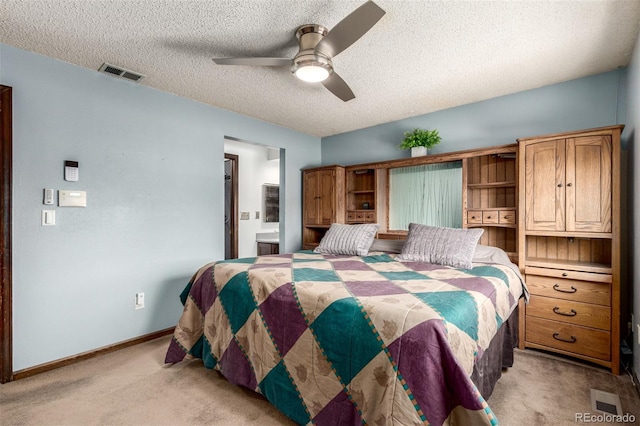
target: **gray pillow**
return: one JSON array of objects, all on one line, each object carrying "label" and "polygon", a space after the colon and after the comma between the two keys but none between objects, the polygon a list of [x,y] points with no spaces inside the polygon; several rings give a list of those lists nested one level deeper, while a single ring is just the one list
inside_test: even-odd
[{"label": "gray pillow", "polygon": [[480,228],[464,229],[437,227],[412,223],[409,226],[408,239],[397,259],[405,261],[419,261],[450,266],[458,268],[469,269],[473,267],[472,260],[477,243],[484,230]]},{"label": "gray pillow", "polygon": [[366,224],[350,225],[333,223],[330,228],[321,240],[319,246],[314,249],[314,253],[333,254],[366,256],[379,227],[379,224]]}]

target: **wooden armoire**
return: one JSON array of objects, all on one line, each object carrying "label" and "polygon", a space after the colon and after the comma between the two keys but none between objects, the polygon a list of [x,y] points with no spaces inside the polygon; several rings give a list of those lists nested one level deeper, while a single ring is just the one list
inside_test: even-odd
[{"label": "wooden armoire", "polygon": [[312,249],[316,247],[332,223],[345,223],[345,167],[336,165],[308,169],[302,170],[303,196],[303,234],[302,249]]},{"label": "wooden armoire", "polygon": [[620,137],[623,126],[619,125],[581,131],[519,139],[519,265],[531,294],[530,302],[521,313],[521,348],[528,347],[542,349],[578,358],[608,367],[615,374],[619,374],[620,362],[621,219],[620,156]]}]

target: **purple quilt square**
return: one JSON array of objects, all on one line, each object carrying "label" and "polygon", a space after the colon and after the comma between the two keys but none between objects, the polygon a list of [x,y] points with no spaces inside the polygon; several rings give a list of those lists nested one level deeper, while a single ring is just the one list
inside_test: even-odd
[{"label": "purple quilt square", "polygon": [[403,294],[408,292],[389,281],[346,281],[345,286],[356,296],[377,296],[382,295]]},{"label": "purple quilt square", "polygon": [[292,283],[288,283],[281,286],[270,294],[269,296],[259,307],[271,335],[283,358],[307,328],[307,324],[299,308],[293,293]]},{"label": "purple quilt square", "polygon": [[338,395],[325,406],[313,419],[315,424],[323,426],[321,425],[346,425],[361,426],[363,423],[358,411],[344,390],[342,390]]},{"label": "purple quilt square", "polygon": [[401,262],[409,268],[415,271],[431,271],[445,269],[449,269],[445,266],[431,263],[423,262]]},{"label": "purple quilt square", "polygon": [[257,386],[257,380],[250,364],[235,339],[232,339],[228,347],[220,359],[219,366],[221,373],[232,383],[236,385],[241,385],[253,390],[255,390]]},{"label": "purple quilt square", "polygon": [[343,261],[336,261],[332,262],[333,268],[336,270],[364,270],[369,271],[372,269],[365,263],[360,261],[350,260],[345,260]]},{"label": "purple quilt square", "polygon": [[393,359],[398,367],[398,371],[404,379],[417,404],[428,417],[428,421],[433,424],[442,424],[454,408],[459,405],[470,410],[480,410],[484,408],[478,399],[471,397],[475,390],[466,388],[472,385],[465,372],[457,362],[450,348],[447,340],[445,327],[441,320],[429,320],[421,323],[406,332],[392,343],[388,347]]}]

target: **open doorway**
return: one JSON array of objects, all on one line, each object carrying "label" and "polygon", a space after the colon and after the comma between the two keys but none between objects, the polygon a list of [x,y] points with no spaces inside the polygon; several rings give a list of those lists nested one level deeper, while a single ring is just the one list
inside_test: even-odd
[{"label": "open doorway", "polygon": [[225,246],[225,259],[234,259],[238,258],[238,190],[238,155],[225,153],[224,164],[224,177],[225,181],[224,186],[224,199]]},{"label": "open doorway", "polygon": [[[280,220],[284,214],[281,207],[283,200],[281,196],[284,184],[282,174],[281,149],[229,137],[225,137],[224,146],[225,159],[230,155],[236,155],[237,163],[242,162],[242,167],[236,167],[237,177],[237,189],[235,203],[230,203],[232,195],[230,183],[234,181],[233,175],[225,181],[225,205],[225,237],[233,233],[228,231],[227,226],[232,226],[230,218],[236,219],[237,257],[242,258],[253,257],[264,252],[268,244],[269,254],[278,253],[280,247],[281,225]],[[225,175],[231,175],[232,168],[230,164],[225,165]],[[231,210],[235,204],[235,214]]]}]

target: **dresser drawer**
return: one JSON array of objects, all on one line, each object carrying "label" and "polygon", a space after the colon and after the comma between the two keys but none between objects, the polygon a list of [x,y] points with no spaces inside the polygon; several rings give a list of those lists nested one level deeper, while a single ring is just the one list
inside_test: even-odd
[{"label": "dresser drawer", "polygon": [[516,220],[515,210],[503,210],[499,211],[499,216],[498,220],[500,224],[515,224]]},{"label": "dresser drawer", "polygon": [[367,212],[356,210],[351,211],[347,211],[347,222],[352,222],[361,223],[367,221],[374,221],[375,216],[375,212],[371,211],[372,212]]},{"label": "dresser drawer", "polygon": [[558,278],[580,280],[585,281],[607,283],[612,283],[612,276],[609,274],[605,274],[567,270],[533,266],[525,266],[525,274],[538,275]]},{"label": "dresser drawer", "polygon": [[605,331],[538,318],[527,316],[526,320],[525,339],[528,342],[587,356],[603,360],[611,360],[610,341],[610,333]]},{"label": "dresser drawer", "polygon": [[482,214],[482,223],[491,224],[497,224],[499,220],[499,212],[497,211],[483,211]]},{"label": "dresser drawer", "polygon": [[550,277],[526,274],[525,279],[526,284],[531,294],[548,297],[573,301],[609,306],[611,305],[611,289],[610,284]]},{"label": "dresser drawer", "polygon": [[532,295],[525,309],[527,317],[531,316],[578,325],[586,326],[603,330],[610,331],[611,327],[611,311],[609,307],[585,303]]},{"label": "dresser drawer", "polygon": [[467,214],[467,223],[477,224],[481,224],[482,222],[482,218],[483,212],[481,211],[468,211]]}]

